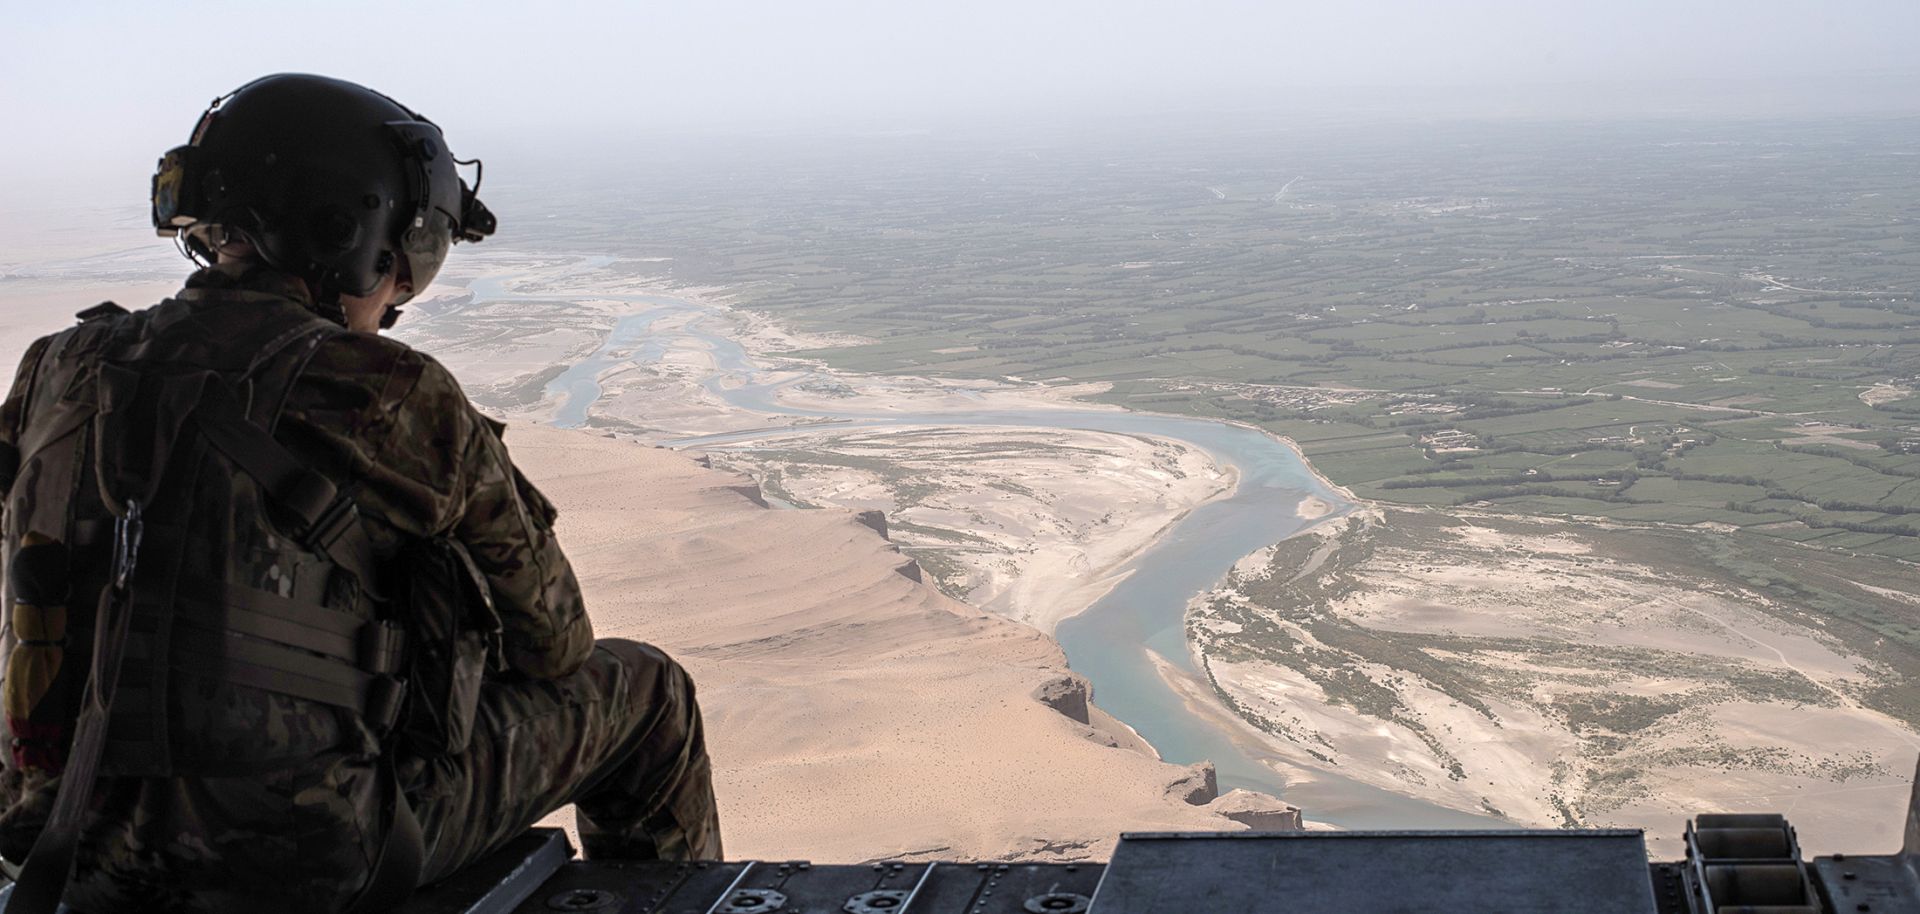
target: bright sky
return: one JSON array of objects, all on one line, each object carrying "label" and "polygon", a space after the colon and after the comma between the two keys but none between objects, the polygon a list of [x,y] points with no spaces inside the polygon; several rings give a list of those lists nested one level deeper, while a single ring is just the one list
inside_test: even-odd
[{"label": "bright sky", "polygon": [[465,138],[701,129],[748,130],[828,122],[924,126],[949,118],[1328,105],[1358,87],[1373,107],[1557,116],[1652,111],[1920,113],[1920,71],[1913,44],[1920,31],[1920,3],[1913,0],[1232,0],[680,0],[676,2],[233,2],[103,2],[10,4],[0,26],[0,118],[12,128],[0,153],[0,208],[14,198],[142,187],[156,155],[181,141],[207,100],[265,72],[308,71],[352,79],[382,90],[441,122],[459,150]]}]

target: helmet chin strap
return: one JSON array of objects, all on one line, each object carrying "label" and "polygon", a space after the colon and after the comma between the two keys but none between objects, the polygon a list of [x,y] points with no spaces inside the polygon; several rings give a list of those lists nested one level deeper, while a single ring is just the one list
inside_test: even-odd
[{"label": "helmet chin strap", "polygon": [[349,322],[343,307],[336,301],[315,301],[312,306],[313,311],[326,320],[344,327],[349,327]]},{"label": "helmet chin strap", "polygon": [[337,283],[327,276],[304,279],[311,298],[311,310],[323,318],[344,327],[349,327],[349,322],[345,309],[340,300],[341,292]]},{"label": "helmet chin strap", "polygon": [[388,306],[382,315],[379,326],[381,330],[387,330],[392,328],[398,321],[403,314],[403,309],[395,306]]}]

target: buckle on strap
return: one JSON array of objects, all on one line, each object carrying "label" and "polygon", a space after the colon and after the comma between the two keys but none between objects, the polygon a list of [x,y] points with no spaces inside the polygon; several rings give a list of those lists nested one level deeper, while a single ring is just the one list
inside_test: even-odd
[{"label": "buckle on strap", "polygon": [[313,547],[318,551],[330,553],[351,526],[359,522],[357,506],[351,498],[342,496],[336,498],[323,509],[310,525],[305,535],[306,545]]},{"label": "buckle on strap", "polygon": [[351,497],[337,488],[331,480],[319,473],[308,471],[302,473],[274,493],[275,497],[304,524],[299,536],[303,544],[317,551],[331,553],[333,548],[358,519],[357,506]]},{"label": "buckle on strap", "polygon": [[404,631],[396,622],[377,620],[364,624],[359,631],[357,665],[371,676],[366,686],[362,711],[364,720],[376,733],[384,735],[392,729],[398,721],[407,694],[407,683],[395,675],[400,671],[405,645]]},{"label": "buckle on strap", "polygon": [[357,666],[365,672],[381,677],[391,677],[400,671],[405,645],[405,633],[401,626],[391,621],[378,620],[366,623],[359,631],[357,641]]}]

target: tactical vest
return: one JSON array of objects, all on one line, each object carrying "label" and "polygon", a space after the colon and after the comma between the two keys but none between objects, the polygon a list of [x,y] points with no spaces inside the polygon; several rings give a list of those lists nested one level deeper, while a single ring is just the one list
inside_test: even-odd
[{"label": "tactical vest", "polygon": [[69,724],[85,714],[102,690],[111,700],[97,774],[134,777],[249,776],[302,765],[333,749],[372,753],[399,711],[401,636],[394,623],[377,619],[374,558],[350,496],[282,448],[271,435],[287,394],[320,343],[344,330],[283,299],[238,306],[282,309],[286,318],[220,322],[218,305],[172,300],[138,313],[96,308],[81,325],[53,338],[35,375],[6,504],[5,554],[15,557],[6,702],[15,766],[58,772],[65,766]]},{"label": "tactical vest", "polygon": [[351,494],[283,448],[272,435],[288,395],[323,342],[348,331],[277,295],[243,293],[213,303],[171,300],[136,314],[108,304],[82,313],[82,325],[52,338],[31,378],[17,441],[0,428],[0,491],[5,497],[4,555],[9,556],[5,676],[0,685],[15,768],[62,775],[53,808],[7,906],[7,913],[54,911],[74,859],[85,806],[98,777],[245,777],[309,765],[330,751],[379,758],[385,798],[385,838],[353,914],[386,910],[411,893],[423,865],[423,836],[396,777],[395,755],[430,758],[465,750],[485,672],[498,659],[500,627],[486,584],[460,544],[443,538],[415,544],[394,562],[404,573],[390,602]]}]

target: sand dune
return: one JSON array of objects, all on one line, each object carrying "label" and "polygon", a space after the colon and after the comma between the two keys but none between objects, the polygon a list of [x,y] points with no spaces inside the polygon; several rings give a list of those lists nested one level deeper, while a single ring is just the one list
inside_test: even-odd
[{"label": "sand dune", "polygon": [[1034,698],[1042,687],[1072,690],[1058,646],[1036,630],[956,603],[902,573],[908,559],[846,511],[770,511],[750,501],[744,478],[707,469],[680,453],[533,426],[515,426],[508,437],[516,459],[563,510],[559,533],[581,575],[599,633],[648,639],[678,656],[695,673],[707,717],[728,850],[734,856],[842,861],[922,854],[967,858],[1102,857],[1119,830],[1238,828],[1232,821],[1167,791],[1192,773],[1124,746],[1138,741],[1095,710],[1085,725]]}]

